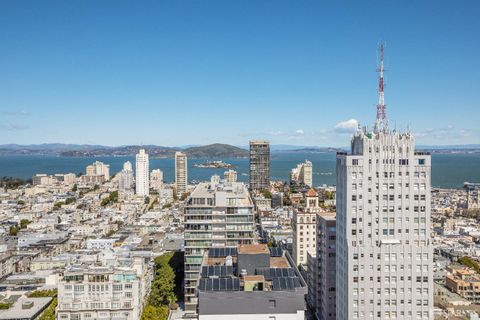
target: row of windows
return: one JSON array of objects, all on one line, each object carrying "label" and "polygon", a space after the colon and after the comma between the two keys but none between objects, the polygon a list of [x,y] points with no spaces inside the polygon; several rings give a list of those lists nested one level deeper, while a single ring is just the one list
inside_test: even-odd
[{"label": "row of windows", "polygon": [[[401,319],[405,317],[405,311],[401,311],[397,314],[397,311],[386,311],[384,312],[384,316],[382,318],[382,314],[379,310],[377,313],[377,318],[390,319],[396,319],[398,314],[400,315]],[[416,314],[416,319],[429,319],[429,312],[427,311],[417,311]],[[362,310],[361,312],[356,311],[354,312],[353,313],[353,318],[358,319],[363,319],[365,318],[365,314]],[[412,317],[412,311],[407,311],[406,313],[408,317]],[[369,311],[369,317],[373,319],[373,311]]]},{"label": "row of windows", "polygon": [[[386,265],[382,268],[386,272],[393,272],[393,273],[397,272],[397,265]],[[416,265],[416,272],[428,272],[428,265]],[[404,265],[403,264],[398,266],[398,269],[401,271],[405,270],[405,266],[408,271],[412,270],[412,264]],[[364,264],[360,265],[356,264],[354,265],[353,266],[353,271],[364,270],[365,266]],[[381,271],[382,270],[381,266],[377,264],[377,271]],[[373,265],[369,265],[369,270],[374,270],[374,266]]]},{"label": "row of windows", "polygon": [[[381,294],[388,295],[395,295],[398,293],[397,292],[401,295],[405,294],[406,291],[410,296],[412,293],[412,288],[408,287],[405,291],[405,288],[401,287],[402,288],[398,288],[394,287],[396,288],[384,288],[383,290],[379,288],[377,288],[377,294]],[[428,295],[430,289],[426,288],[416,288],[415,292],[416,292],[417,295]],[[359,295],[363,296],[365,293],[365,288],[353,288],[353,295]],[[370,294],[374,294],[374,288],[370,288],[369,291]]]},{"label": "row of windows", "polygon": [[[384,253],[384,260],[397,260],[397,255],[396,253]],[[415,258],[416,256],[416,260],[427,260],[430,258],[429,257],[428,253],[416,253]],[[412,253],[406,253],[408,254],[401,253],[399,255],[398,253],[398,257],[401,261],[405,259],[403,258],[412,259]],[[353,259],[356,260],[360,257],[360,258],[364,258],[364,253],[353,253]],[[377,259],[380,260],[381,258],[381,253],[377,253]],[[370,253],[368,257],[373,258],[374,257],[374,253]]]},{"label": "row of windows", "polygon": [[[397,279],[397,276],[385,276],[383,282],[387,284],[396,284],[397,280],[402,281],[412,281],[412,277],[407,275],[406,279],[404,276],[399,276]],[[428,282],[428,276],[417,276],[415,280],[416,280],[417,283]],[[365,277],[361,276],[362,277],[354,276],[353,279],[353,283],[357,283],[365,281]],[[377,282],[381,284],[382,277],[378,276],[377,278]],[[374,281],[374,277],[372,275],[370,278],[369,276],[369,281]]]}]

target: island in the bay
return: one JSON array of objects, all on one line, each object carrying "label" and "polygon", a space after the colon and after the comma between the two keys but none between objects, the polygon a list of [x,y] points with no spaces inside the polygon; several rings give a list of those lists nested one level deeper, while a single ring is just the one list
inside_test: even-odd
[{"label": "island in the bay", "polygon": [[223,161],[218,160],[216,161],[207,161],[203,163],[198,164],[194,164],[193,166],[199,168],[217,168],[215,169],[222,168],[233,168],[234,166],[228,163],[223,162]]}]

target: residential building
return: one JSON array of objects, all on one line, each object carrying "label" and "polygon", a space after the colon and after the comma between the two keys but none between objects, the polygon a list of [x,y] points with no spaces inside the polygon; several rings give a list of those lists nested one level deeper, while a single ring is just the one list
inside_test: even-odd
[{"label": "residential building", "polygon": [[229,170],[224,172],[224,180],[227,182],[232,183],[237,182],[237,172],[235,170],[229,169]]},{"label": "residential building", "polygon": [[464,185],[464,188],[467,194],[467,202],[466,200],[467,205],[467,209],[476,209],[480,208],[480,183],[468,183],[467,181]]},{"label": "residential building", "polygon": [[336,320],[336,231],[336,220],[335,213],[326,212],[318,214],[316,227],[317,245],[315,269],[313,269],[315,276],[316,283],[315,285],[316,289],[315,312],[318,320]]},{"label": "residential building", "polygon": [[303,209],[295,209],[293,212],[292,222],[293,238],[293,242],[292,255],[296,265],[302,264],[307,265],[307,252],[310,252],[310,254],[315,255],[316,253],[316,218],[317,214],[315,212],[303,211]]},{"label": "residential building", "polygon": [[450,265],[447,269],[446,283],[446,287],[452,291],[458,294],[464,298],[477,304],[480,303],[480,276],[473,270],[464,266],[458,265]]},{"label": "residential building", "polygon": [[140,149],[138,154],[136,156],[136,194],[142,196],[149,196],[149,157],[147,153],[146,153],[144,149]]},{"label": "residential building", "polygon": [[88,263],[69,265],[60,277],[58,287],[58,296],[57,319],[114,319],[137,320],[141,315],[152,277],[151,271],[143,258],[117,257],[112,254],[99,261],[92,260]]},{"label": "residential building", "polygon": [[91,177],[92,176],[102,176],[104,177],[104,181],[108,181],[110,178],[110,172],[109,165],[103,163],[99,161],[95,161],[94,163],[86,167],[86,175]]},{"label": "residential building", "polygon": [[250,166],[249,186],[250,190],[261,190],[268,189],[270,184],[270,147],[268,141],[250,141],[250,159],[249,168]]},{"label": "residential building", "polygon": [[303,163],[301,163],[291,170],[290,177],[290,179],[292,183],[301,184],[311,187],[313,186],[313,167],[312,162],[311,162],[307,160]]},{"label": "residential building", "polygon": [[130,161],[128,161],[123,164],[123,170],[120,172],[118,174],[119,190],[125,192],[126,192],[131,190],[134,182],[134,176],[132,168],[132,165]]},{"label": "residential building", "polygon": [[[361,129],[353,136],[351,154],[337,153],[337,286],[337,308],[336,315],[338,319],[353,319],[366,317],[408,319],[415,317],[425,319],[433,319],[433,284],[432,273],[433,249],[430,238],[430,193],[431,161],[429,153],[415,152],[413,136],[409,133],[383,132],[371,133]],[[412,296],[416,291],[421,290],[421,296]]]},{"label": "residential building", "polygon": [[[414,137],[410,132],[403,133],[388,129],[383,88],[383,58],[380,62],[379,95],[376,120],[373,132],[359,127],[352,138],[350,154],[338,151],[336,162],[336,231],[336,318],[340,320],[349,319],[433,319],[433,246],[430,238],[431,222],[431,157],[429,153],[415,151]],[[383,45],[378,56],[383,57]]]},{"label": "residential building", "polygon": [[243,183],[231,183],[221,182],[217,179],[212,179],[211,183],[200,183],[193,191],[187,200],[184,210],[185,266],[185,307],[188,312],[197,313],[197,282],[204,254],[210,248],[234,248],[239,244],[253,244],[255,233],[255,214],[253,202],[247,189]]},{"label": "residential building", "polygon": [[156,170],[152,170],[150,174],[150,188],[151,188],[158,191],[159,190],[163,188],[163,171],[162,171],[159,169],[154,169]]},{"label": "residential building", "polygon": [[269,248],[264,244],[253,244],[251,245],[240,245],[236,248],[212,248],[205,252],[202,261],[200,277],[198,282],[199,320],[238,320],[270,320],[274,319],[301,320],[305,319],[305,296],[307,292],[306,283],[289,254],[278,247]]},{"label": "residential building", "polygon": [[176,151],[175,156],[175,183],[177,195],[181,195],[187,191],[188,181],[188,168],[187,157],[185,153]]},{"label": "residential building", "polygon": [[32,178],[32,182],[34,186],[40,186],[38,185],[45,186],[49,186],[53,185],[57,181],[53,176],[45,174],[37,174]]}]

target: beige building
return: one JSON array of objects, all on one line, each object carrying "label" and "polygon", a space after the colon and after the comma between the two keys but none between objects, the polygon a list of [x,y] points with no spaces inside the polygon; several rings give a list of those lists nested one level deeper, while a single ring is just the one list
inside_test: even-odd
[{"label": "beige building", "polygon": [[463,266],[457,265],[452,265],[447,267],[446,286],[452,291],[458,294],[464,298],[475,303],[480,303],[480,278],[478,274],[473,270],[469,268]]},{"label": "beige building", "polygon": [[224,172],[224,179],[226,182],[233,183],[237,182],[237,172],[234,170],[230,169],[230,170]]},{"label": "beige building", "polygon": [[315,212],[303,211],[296,209],[293,213],[292,223],[293,237],[293,243],[292,254],[296,265],[304,264],[305,266],[307,263],[307,251],[314,257],[316,253],[316,218],[317,214]]}]

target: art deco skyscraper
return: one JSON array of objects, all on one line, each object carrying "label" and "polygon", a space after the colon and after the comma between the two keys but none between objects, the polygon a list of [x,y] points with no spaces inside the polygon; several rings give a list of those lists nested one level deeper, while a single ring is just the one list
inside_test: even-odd
[{"label": "art deco skyscraper", "polygon": [[268,189],[270,182],[270,149],[268,141],[250,141],[250,177],[249,186],[250,190],[259,190]]},{"label": "art deco skyscraper", "polygon": [[[383,60],[380,66],[380,99],[377,112],[377,118],[373,132],[363,129],[358,129],[351,141],[351,153],[337,153],[337,234],[336,245],[337,251],[336,270],[336,319],[433,319],[433,283],[432,274],[433,248],[430,237],[430,195],[431,159],[428,153],[415,151],[414,137],[409,133],[399,133],[388,129],[385,106],[383,100]],[[383,46],[379,57],[383,58]]]},{"label": "art deco skyscraper", "polygon": [[147,153],[146,153],[144,149],[140,149],[138,154],[136,156],[136,195],[147,196],[149,195],[149,157]]}]

